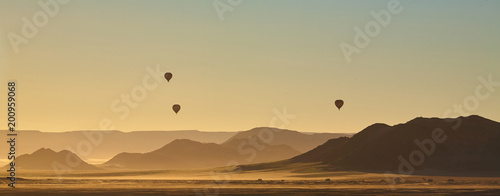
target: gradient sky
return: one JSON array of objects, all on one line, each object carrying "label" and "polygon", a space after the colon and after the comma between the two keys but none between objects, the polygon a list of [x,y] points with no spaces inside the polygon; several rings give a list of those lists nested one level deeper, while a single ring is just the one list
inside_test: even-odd
[{"label": "gradient sky", "polygon": [[[492,75],[494,81],[500,82],[500,1],[455,0],[439,1],[401,1],[403,12],[393,15],[390,24],[381,31],[360,54],[352,54],[352,62],[348,63],[338,45],[342,42],[353,44],[355,26],[363,29],[366,23],[374,20],[369,11],[386,10],[388,1],[353,1],[245,0],[232,11],[224,14],[224,21],[220,20],[211,0],[133,1],[120,1],[74,0],[60,7],[59,13],[50,19],[27,44],[21,44],[16,55],[10,44],[8,33],[21,34],[23,16],[31,20],[34,14],[43,10],[36,3],[47,1],[14,1],[0,0],[0,67],[2,85],[12,78],[18,81],[18,129],[49,131],[98,130],[100,119],[109,118],[119,131],[149,130],[241,131],[260,126],[271,126],[270,122],[275,116],[273,109],[284,110],[296,116],[284,128],[308,132],[357,132],[371,124],[379,122],[390,124],[404,123],[416,117],[445,117],[444,113],[456,104],[463,104],[467,97],[474,96],[476,87],[482,83],[477,78]],[[162,82],[157,88],[147,92],[147,97],[122,120],[111,108],[112,102],[142,83],[143,78],[148,74],[145,68],[157,66],[164,72],[172,72],[174,76],[170,83]],[[467,112],[500,121],[500,86],[487,99],[480,100],[477,109]],[[333,104],[335,99],[345,99],[345,105],[339,112]],[[171,106],[178,102],[183,108],[177,116],[172,112]],[[6,104],[0,104],[1,111],[6,111]],[[6,112],[1,112],[0,118],[6,119]],[[456,117],[460,114],[452,113],[448,116]],[[278,120],[274,126],[284,125]]]}]

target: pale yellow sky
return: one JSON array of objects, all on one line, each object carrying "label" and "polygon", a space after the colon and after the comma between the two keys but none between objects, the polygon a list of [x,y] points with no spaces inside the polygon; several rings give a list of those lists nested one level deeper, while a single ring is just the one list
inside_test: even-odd
[{"label": "pale yellow sky", "polygon": [[[239,131],[261,126],[282,126],[293,130],[317,132],[357,132],[371,124],[379,122],[391,124],[402,123],[419,116],[434,117],[445,117],[444,113],[476,95],[476,87],[482,84],[478,77],[500,82],[500,37],[500,1],[401,1],[401,13],[393,14],[390,23],[379,32],[359,54],[353,54],[349,64],[339,47],[340,43],[354,44],[355,27],[364,28],[367,23],[376,21],[369,11],[386,10],[388,1],[245,1],[224,14],[224,21],[220,20],[211,1],[90,1],[74,0],[65,5],[59,5],[59,11],[38,29],[37,33],[14,52],[8,33],[22,34],[23,18],[30,19],[43,10],[35,1],[0,1],[0,47],[2,82],[12,79],[18,80],[18,128],[48,131],[61,131],[99,129],[101,119],[110,119],[117,130],[170,130]],[[158,64],[161,73],[172,72],[174,77],[169,83],[162,81],[137,102],[136,108],[128,107],[129,113],[122,119],[123,112],[117,108],[127,106],[121,101],[121,96],[130,94],[143,86],[143,79],[150,76],[146,68],[155,69]],[[488,99],[480,100],[462,114],[476,114],[498,121],[500,117],[500,87],[496,86],[490,91],[484,87],[481,93],[489,93]],[[295,117],[285,125],[279,120],[272,124],[276,116],[272,109],[284,110]],[[336,99],[345,99],[345,105],[339,112],[333,104]],[[177,103],[183,107],[177,116],[172,111],[171,106]],[[149,85],[158,84],[155,79],[147,79]],[[7,110],[5,104],[0,104],[2,112]],[[457,117],[459,113],[453,112],[448,116]],[[6,111],[0,116],[6,120]]]}]

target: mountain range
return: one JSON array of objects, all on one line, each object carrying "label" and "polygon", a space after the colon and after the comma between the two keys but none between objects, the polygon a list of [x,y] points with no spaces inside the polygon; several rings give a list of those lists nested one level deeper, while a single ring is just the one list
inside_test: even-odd
[{"label": "mountain range", "polygon": [[428,174],[435,175],[445,173],[451,173],[459,175],[467,175],[471,173],[481,173],[495,176],[500,174],[500,123],[478,116],[473,116],[443,119],[437,118],[425,118],[419,117],[402,124],[390,125],[379,123],[371,125],[351,137],[340,134],[307,134],[294,131],[262,127],[235,134],[224,142],[219,143],[194,141],[189,139],[176,139],[157,149],[144,153],[122,152],[98,167],[86,163],[75,154],[66,150],[58,152],[49,149],[43,148],[31,154],[19,156],[17,160],[17,167],[25,169],[54,169],[54,163],[64,163],[69,164],[71,170],[93,170],[101,168],[138,169],[169,169],[192,168],[221,167],[231,165],[236,165],[245,171],[276,169],[301,165],[314,165],[322,170],[380,172],[386,172],[404,174]]},{"label": "mountain range", "polygon": [[295,131],[273,128],[262,127],[239,133],[232,137],[222,144],[209,143],[205,143],[184,139],[176,140],[155,151],[144,153],[121,153],[102,165],[102,167],[119,168],[144,169],[167,169],[190,168],[198,168],[219,167],[229,165],[245,164],[276,161],[290,158],[300,154],[302,152],[293,148],[296,147],[303,151],[309,150],[323,143],[330,138],[334,138],[349,135],[347,134],[320,134],[314,133],[306,134]]},{"label": "mountain range", "polygon": [[[321,133],[302,133],[295,131],[272,128],[260,127],[248,131],[238,132],[221,144],[196,141],[188,138],[203,138],[203,141],[211,141],[226,137],[229,133],[210,133],[194,131],[173,131],[173,133],[157,132],[144,132],[144,136],[139,132],[126,133],[114,131],[96,132],[84,131],[60,133],[20,132],[24,136],[21,144],[35,146],[45,143],[58,146],[74,146],[71,151],[76,149],[88,154],[96,152],[102,154],[109,154],[109,152],[99,152],[107,149],[113,152],[125,148],[99,167],[107,168],[138,169],[164,169],[187,168],[218,167],[230,164],[244,164],[275,161],[294,157],[323,143],[329,139],[343,136],[347,136],[351,134]],[[163,146],[150,150],[154,146],[158,145],[163,140]],[[31,144],[29,142],[38,134],[39,138]],[[32,154],[37,154],[41,151],[52,150],[43,148]],[[37,168],[30,165],[25,165],[24,169]],[[177,139],[170,141],[174,136],[178,138],[185,137],[189,139]],[[301,151],[295,149],[291,146],[298,147]],[[97,141],[101,142],[97,145],[93,145]],[[130,151],[126,149],[135,149]],[[86,148],[90,146],[90,150]]]},{"label": "mountain range", "polygon": [[399,174],[436,173],[493,172],[500,173],[500,123],[478,116],[471,116],[452,119],[426,118],[416,118],[406,123],[391,126],[384,124],[373,124],[350,138],[344,137],[332,139],[310,151],[287,160],[277,162],[240,166],[246,170],[275,168],[298,163],[317,163],[330,170],[350,170],[399,173]]},{"label": "mountain range", "polygon": [[[203,142],[210,142],[221,143],[238,133],[236,132],[203,132],[194,130],[172,131],[134,131],[130,132],[112,131],[88,131],[46,132],[26,130],[17,131],[19,140],[17,149],[19,154],[27,154],[32,153],[42,148],[49,148],[56,151],[69,150],[77,154],[84,160],[95,159],[108,159],[122,152],[135,152],[139,153],[152,151],[163,147],[164,145],[177,139],[188,139]],[[5,148],[0,148],[0,154],[7,154],[9,149]],[[80,152],[79,148],[84,149],[90,146],[91,150]],[[0,133],[2,135],[6,135],[7,131],[3,129]]]}]

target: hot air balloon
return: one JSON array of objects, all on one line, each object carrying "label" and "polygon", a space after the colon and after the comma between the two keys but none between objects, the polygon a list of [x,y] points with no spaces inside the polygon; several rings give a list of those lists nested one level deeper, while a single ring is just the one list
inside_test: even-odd
[{"label": "hot air balloon", "polygon": [[168,82],[169,82],[173,75],[171,74],[173,73],[168,72],[164,74],[164,76]]},{"label": "hot air balloon", "polygon": [[177,114],[180,110],[181,108],[182,107],[178,104],[176,104],[172,106],[173,111]]},{"label": "hot air balloon", "polygon": [[340,110],[340,108],[344,105],[344,101],[339,99],[340,100],[336,100],[335,103],[336,107]]}]

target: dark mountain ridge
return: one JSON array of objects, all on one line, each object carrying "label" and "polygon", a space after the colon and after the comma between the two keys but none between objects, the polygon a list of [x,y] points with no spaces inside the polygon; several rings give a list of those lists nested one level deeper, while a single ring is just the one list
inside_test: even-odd
[{"label": "dark mountain ridge", "polygon": [[368,127],[356,134],[351,138],[343,137],[329,140],[324,144],[308,152],[284,161],[259,165],[247,166],[246,169],[269,168],[296,163],[319,163],[332,170],[351,170],[385,172],[396,172],[402,174],[415,174],[421,172],[450,172],[454,173],[473,172],[500,172],[500,123],[478,116],[474,115],[452,119],[426,118],[419,117],[402,124],[391,126],[383,124],[375,124]]}]

